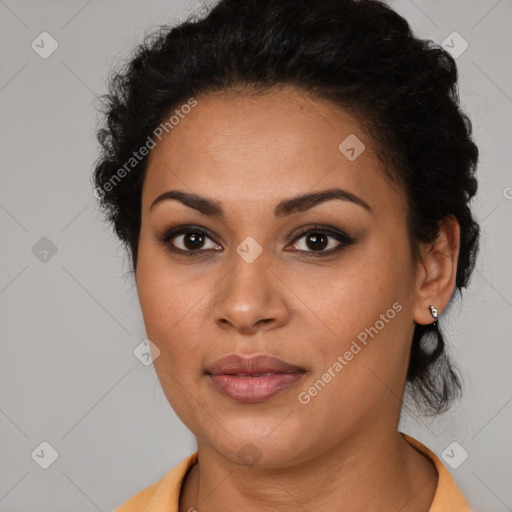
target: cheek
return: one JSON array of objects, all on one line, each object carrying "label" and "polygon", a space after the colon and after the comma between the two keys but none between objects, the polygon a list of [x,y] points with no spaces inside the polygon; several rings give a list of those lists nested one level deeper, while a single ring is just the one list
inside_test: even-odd
[{"label": "cheek", "polygon": [[401,261],[391,250],[388,255],[380,248],[378,258],[373,256],[369,246],[367,250],[354,252],[343,259],[334,267],[319,270],[314,268],[292,273],[284,268],[281,274],[286,281],[292,285],[294,294],[301,299],[304,316],[308,317],[311,326],[317,328],[322,341],[317,345],[318,353],[325,355],[341,350],[361,333],[370,328],[377,322],[379,330],[393,330],[394,326],[390,327],[393,322],[385,322],[385,329],[380,329],[382,325],[381,315],[385,315],[384,321],[394,317],[396,312],[392,305],[400,301],[406,288],[400,269],[405,269],[406,261]]},{"label": "cheek", "polygon": [[140,261],[140,270],[137,289],[147,336],[160,350],[159,356],[154,361],[154,367],[162,389],[170,405],[186,425],[193,430],[196,420],[193,420],[195,414],[190,406],[197,392],[196,386],[199,373],[196,374],[190,370],[197,368],[200,355],[200,335],[201,323],[195,313],[203,304],[201,299],[205,297],[205,292],[198,281],[184,281],[177,272],[168,271],[169,265],[159,267],[157,259],[152,259],[149,266],[143,257]]},{"label": "cheek", "polygon": [[405,300],[410,284],[404,276],[409,263],[406,250],[384,250],[385,244],[381,241],[368,245],[362,257],[347,258],[340,267],[320,277],[315,276],[316,283],[328,283],[324,287],[316,285],[305,272],[296,291],[314,311],[317,324],[323,327],[314,349],[318,369],[302,390],[307,392],[312,383],[317,382],[322,398],[312,400],[319,406],[333,408],[341,413],[344,408],[363,411],[375,405],[401,377],[407,360],[410,329],[410,323]]},{"label": "cheek", "polygon": [[331,433],[323,436],[322,443],[328,445],[340,436],[355,430],[366,421],[372,421],[382,410],[383,404],[388,403],[392,410],[398,405],[402,380],[404,379],[407,362],[407,344],[402,341],[408,324],[401,315],[404,309],[397,311],[391,308],[392,313],[387,316],[388,323],[374,321],[361,328],[356,326],[351,332],[326,341],[322,349],[324,354],[318,369],[298,392],[297,399],[302,417],[314,431]]},{"label": "cheek", "polygon": [[148,259],[141,255],[140,266],[137,271],[137,289],[147,337],[157,346],[160,352],[154,363],[154,367],[164,392],[173,408],[179,412],[186,407],[186,394],[183,390],[194,391],[194,379],[199,377],[189,370],[198,367],[200,337],[198,336],[201,326],[195,313],[203,303],[205,292],[198,281],[185,281],[179,278],[179,273],[169,271],[169,265],[160,265],[157,258]]},{"label": "cheek", "polygon": [[149,338],[161,348],[176,338],[177,334],[194,318],[194,309],[201,306],[201,301],[205,296],[204,283],[197,279],[186,279],[184,272],[171,265],[163,250],[147,248],[141,243],[137,271],[137,291],[147,333]]}]

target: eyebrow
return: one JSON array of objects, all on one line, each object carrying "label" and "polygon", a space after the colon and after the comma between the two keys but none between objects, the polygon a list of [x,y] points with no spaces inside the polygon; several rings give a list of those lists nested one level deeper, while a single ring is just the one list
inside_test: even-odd
[{"label": "eyebrow", "polygon": [[[372,214],[370,206],[362,199],[358,196],[351,192],[340,188],[330,188],[321,191],[299,195],[282,201],[274,208],[274,216],[279,217],[283,217],[295,213],[305,211],[325,201],[336,199],[353,203],[360,206]],[[169,190],[158,196],[152,203],[149,209],[150,212],[158,203],[168,200],[176,200],[189,207],[195,209],[204,215],[224,218],[224,211],[221,204],[215,200],[202,196],[177,190]]]}]

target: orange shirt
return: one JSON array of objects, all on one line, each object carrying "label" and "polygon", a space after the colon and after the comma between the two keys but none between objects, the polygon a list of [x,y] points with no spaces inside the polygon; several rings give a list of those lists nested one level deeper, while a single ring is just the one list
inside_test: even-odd
[{"label": "orange shirt", "polygon": [[[189,456],[167,473],[159,481],[144,489],[113,511],[115,512],[178,512],[179,496],[182,483],[187,472],[197,461],[197,451]],[[403,434],[404,438],[413,446],[428,457],[434,464],[438,472],[438,486],[429,512],[472,512],[464,497],[449,472],[436,455],[421,443],[410,436]]]}]

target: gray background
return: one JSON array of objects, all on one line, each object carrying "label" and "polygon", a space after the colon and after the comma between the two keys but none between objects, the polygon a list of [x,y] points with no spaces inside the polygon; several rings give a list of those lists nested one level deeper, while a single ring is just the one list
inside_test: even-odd
[{"label": "gray background", "polygon": [[[128,275],[128,260],[108,227],[103,224],[92,193],[90,177],[97,154],[95,97],[105,92],[105,81],[111,65],[126,57],[147,30],[166,22],[182,19],[198,2],[170,1],[50,1],[0,0],[0,220],[2,243],[0,267],[1,348],[0,369],[0,509],[5,512],[109,511],[160,477],[195,449],[194,439],[170,409],[151,366],[144,366],[132,353],[146,336],[134,286]],[[452,474],[475,511],[512,511],[512,396],[510,319],[512,315],[511,254],[512,175],[510,171],[512,74],[510,65],[512,13],[512,0],[446,1],[396,0],[390,4],[408,20],[417,34],[440,43],[456,30],[470,45],[458,58],[461,99],[473,122],[475,137],[480,150],[479,193],[474,207],[482,228],[482,248],[469,290],[442,319],[454,356],[465,373],[465,395],[459,406],[435,421],[405,417],[400,428],[423,442],[440,457],[446,447],[456,440],[470,455]],[[43,60],[30,45],[45,30],[58,42],[58,50]],[[47,458],[30,455],[46,440],[59,454],[47,470],[34,461]],[[40,261],[50,244],[57,249]]]}]

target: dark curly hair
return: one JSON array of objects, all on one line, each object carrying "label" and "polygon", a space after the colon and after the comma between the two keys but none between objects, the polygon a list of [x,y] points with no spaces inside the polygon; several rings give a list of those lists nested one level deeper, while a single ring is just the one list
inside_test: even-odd
[{"label": "dark curly hair", "polygon": [[[135,273],[141,218],[141,195],[148,155],[133,160],[133,156],[171,113],[197,95],[222,91],[246,94],[262,94],[286,86],[293,86],[317,98],[327,100],[355,115],[373,137],[388,180],[403,191],[408,203],[407,223],[413,260],[418,261],[421,243],[435,243],[442,219],[453,214],[460,225],[460,248],[454,294],[467,286],[478,253],[479,227],[472,216],[468,203],[477,191],[476,170],[479,150],[473,141],[471,121],[460,109],[457,85],[458,74],[455,60],[435,42],[415,38],[406,20],[379,0],[220,0],[203,15],[193,14],[175,26],[163,25],[136,48],[128,62],[111,74],[108,93],[100,98],[105,121],[98,131],[101,152],[93,176],[94,188],[102,211],[131,256],[131,272]],[[428,415],[445,411],[462,390],[460,374],[450,361],[441,329],[437,323],[415,326],[407,377],[407,388],[415,404]],[[128,160],[135,170],[127,169]]]}]

